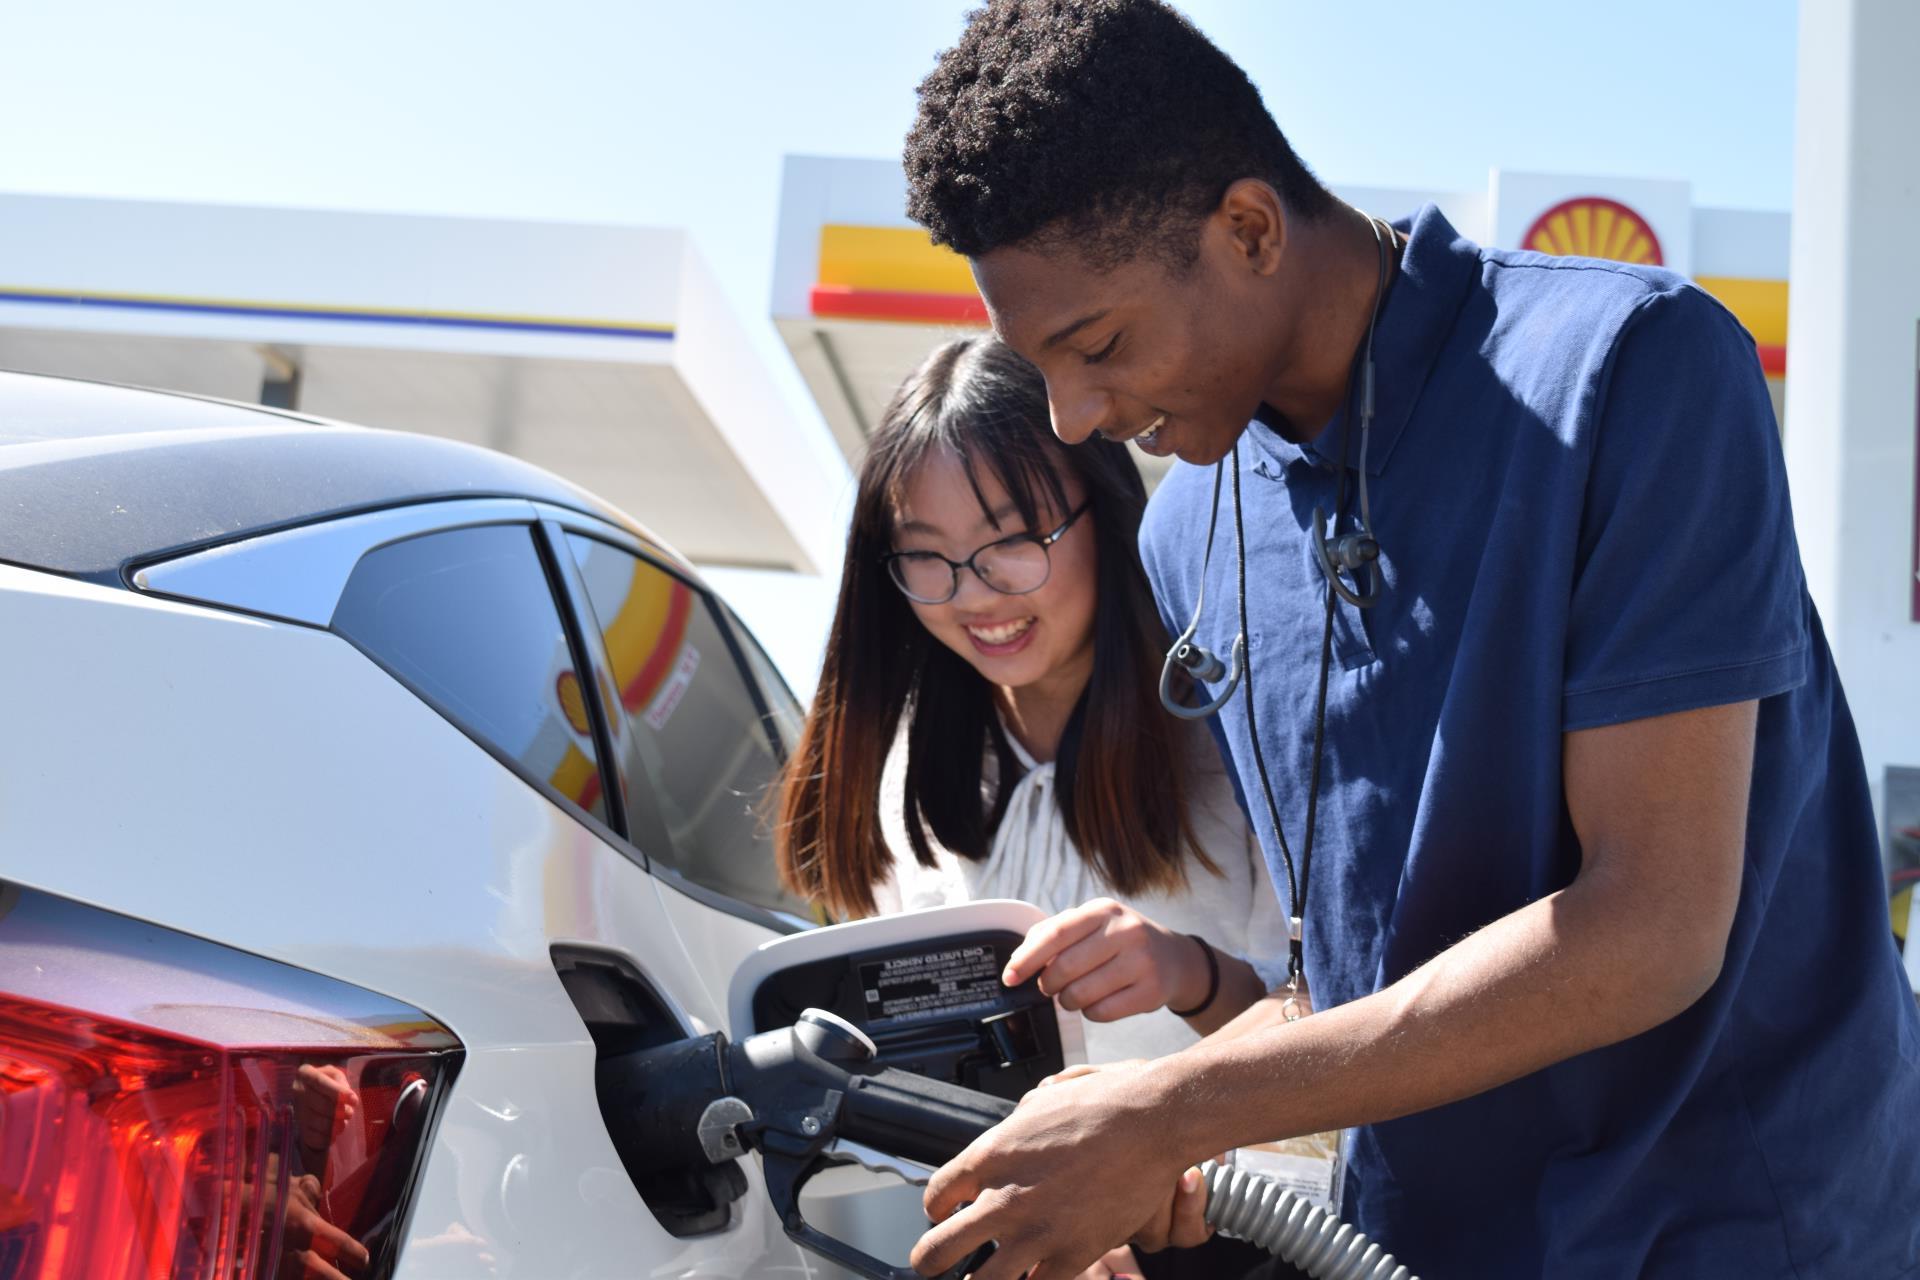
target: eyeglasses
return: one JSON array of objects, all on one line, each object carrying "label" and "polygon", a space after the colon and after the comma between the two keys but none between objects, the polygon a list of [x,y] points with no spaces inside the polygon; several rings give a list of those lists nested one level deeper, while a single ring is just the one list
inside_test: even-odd
[{"label": "eyeglasses", "polygon": [[882,558],[897,586],[910,600],[929,605],[948,603],[958,591],[960,569],[970,568],[983,584],[1005,595],[1029,594],[1044,585],[1050,576],[1050,549],[1090,507],[1089,501],[1072,512],[1059,526],[1044,536],[1025,532],[985,544],[962,561],[953,561],[934,551],[896,552]]}]

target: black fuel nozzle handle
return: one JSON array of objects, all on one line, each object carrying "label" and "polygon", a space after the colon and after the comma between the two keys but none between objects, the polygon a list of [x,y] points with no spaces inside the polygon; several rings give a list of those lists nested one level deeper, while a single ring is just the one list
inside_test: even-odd
[{"label": "black fuel nozzle handle", "polygon": [[972,1142],[1012,1113],[1015,1103],[994,1096],[892,1068],[883,1068],[872,1075],[851,1075],[841,1108],[838,1129],[840,1136],[880,1151],[937,1167],[958,1155]]},{"label": "black fuel nozzle handle", "polygon": [[[728,1053],[730,1088],[747,1103],[762,1126],[809,1138],[830,1127],[834,1135],[928,1165],[943,1164],[1011,1113],[1015,1104],[994,1096],[875,1063],[876,1048],[861,1030],[832,1013],[809,1008],[792,1027],[760,1034],[732,1046]],[[822,1108],[828,1094],[836,1097],[830,1114]]]},{"label": "black fuel nozzle handle", "polygon": [[[755,1035],[729,1051],[731,1087],[754,1111],[747,1138],[760,1150],[768,1194],[790,1238],[871,1280],[923,1280],[913,1269],[892,1266],[807,1224],[799,1206],[799,1192],[813,1176],[833,1162],[827,1149],[840,1138],[927,1165],[942,1165],[1009,1114],[1015,1104],[990,1095],[875,1064],[876,1048],[860,1029],[830,1013],[809,1008],[793,1027]],[[955,1280],[979,1266],[990,1246],[945,1274]]]},{"label": "black fuel nozzle handle", "polygon": [[[733,1044],[721,1032],[607,1057],[597,1066],[597,1090],[623,1163],[634,1176],[728,1164],[750,1148],[759,1151],[768,1195],[788,1235],[803,1246],[873,1280],[923,1280],[909,1268],[892,1266],[819,1231],[804,1220],[798,1197],[810,1178],[836,1161],[830,1148],[842,1138],[888,1155],[932,1166],[942,1165],[1014,1110],[1011,1101],[876,1064],[874,1044],[855,1026],[830,1013],[809,1008],[792,1027],[765,1032]],[[985,1250],[946,1274],[953,1280],[978,1267]]]}]

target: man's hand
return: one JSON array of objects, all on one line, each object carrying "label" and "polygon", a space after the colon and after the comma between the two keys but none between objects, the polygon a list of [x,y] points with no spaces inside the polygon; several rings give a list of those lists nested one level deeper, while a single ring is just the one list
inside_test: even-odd
[{"label": "man's hand", "polygon": [[1066,1079],[1029,1093],[1012,1115],[933,1175],[923,1205],[935,1224],[915,1247],[912,1262],[925,1275],[953,1267],[990,1239],[998,1244],[995,1254],[975,1274],[975,1280],[1072,1280],[1114,1247],[1130,1240],[1149,1250],[1201,1243],[1211,1233],[1202,1219],[1205,1186],[1158,1135],[1150,1063],[1129,1063]]},{"label": "man's hand", "polygon": [[305,1064],[299,1067],[293,1087],[298,1138],[306,1172],[324,1173],[327,1155],[332,1145],[356,1114],[360,1101],[358,1093],[352,1088],[344,1071],[336,1065]]},{"label": "man's hand", "polygon": [[281,1280],[348,1280],[363,1275],[370,1261],[369,1251],[342,1228],[329,1221],[322,1211],[323,1195],[319,1179],[309,1173],[292,1179],[288,1191],[284,1246],[280,1269]]}]

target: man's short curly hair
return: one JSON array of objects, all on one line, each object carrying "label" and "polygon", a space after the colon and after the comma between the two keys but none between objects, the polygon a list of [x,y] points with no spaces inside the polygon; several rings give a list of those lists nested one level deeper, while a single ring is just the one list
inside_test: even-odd
[{"label": "man's short curly hair", "polygon": [[933,239],[970,258],[1041,235],[1069,237],[1099,265],[1111,265],[1148,252],[1181,269],[1197,256],[1197,223],[1214,209],[1232,182],[1252,176],[1269,182],[1293,215],[1316,220],[1332,208],[1334,199],[1298,159],[1243,71],[1177,12],[1156,0],[989,0],[919,87],[919,108],[905,145],[909,216],[929,229]]}]

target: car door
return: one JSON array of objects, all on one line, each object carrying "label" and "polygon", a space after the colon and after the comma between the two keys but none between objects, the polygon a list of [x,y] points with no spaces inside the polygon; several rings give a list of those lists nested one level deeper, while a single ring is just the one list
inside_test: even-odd
[{"label": "car door", "polygon": [[[769,843],[771,791],[800,711],[749,633],[688,574],[639,543],[582,516],[554,515],[551,540],[567,548],[566,591],[581,614],[581,628],[607,709],[626,825],[648,857],[663,906],[696,970],[728,1011],[724,1028],[735,1040],[789,1025],[808,1007],[825,1007],[875,1035],[886,1063],[1011,1098],[1063,1063],[1081,1060],[1077,1016],[1062,1020],[1038,992],[1006,993],[997,980],[1010,952],[1041,913],[1024,903],[971,904],[962,910],[812,928],[819,915],[779,884]],[[857,1154],[837,1158],[810,1180],[801,1207],[806,1219],[830,1236],[899,1265],[924,1226],[919,1189]],[[825,1276],[854,1274],[818,1261]]]},{"label": "car door", "polygon": [[[446,899],[492,897],[498,909],[467,917],[480,929],[472,947],[544,960],[552,1014],[572,1022],[581,1053],[552,1038],[552,1019],[517,1043],[512,1026],[481,1029],[471,1016],[451,1019],[473,1051],[456,1102],[440,1125],[422,1188],[422,1238],[408,1244],[402,1276],[461,1274],[430,1266],[449,1221],[503,1274],[801,1275],[807,1268],[760,1197],[740,1185],[683,1180],[637,1187],[625,1177],[594,1099],[592,1035],[671,1039],[726,1025],[722,960],[692,958],[649,870],[671,876],[670,835],[688,841],[725,819],[725,796],[687,791],[669,829],[648,796],[651,778],[624,773],[625,722],[600,652],[605,640],[582,632],[585,602],[555,511],[521,499],[484,499],[420,504],[323,521],[152,564],[137,572],[139,588],[332,632],[411,693],[527,790],[509,809],[473,791],[478,823],[508,855],[504,866],[450,843],[390,850],[443,882]],[[721,884],[742,897],[726,918],[732,943],[709,951],[733,958],[804,924],[743,878]],[[689,660],[662,682],[688,723],[704,715]],[[771,745],[742,746],[724,735],[716,767],[763,768]],[[450,742],[416,762],[423,774],[441,772],[446,755],[473,756]],[[538,794],[559,822],[527,826],[528,801]],[[694,588],[678,578],[666,601],[685,618]],[[643,548],[630,532],[579,517],[603,537]],[[594,1221],[593,1229],[549,1232],[548,1223]],[[394,775],[389,790],[404,796],[409,779]]]},{"label": "car door", "polygon": [[[702,998],[725,1010],[732,978],[763,945],[817,924],[821,916],[779,884],[769,838],[772,790],[801,712],[750,634],[684,569],[636,539],[584,516],[554,512],[547,528],[554,546],[565,549],[564,590],[575,610],[608,723],[608,744],[625,831],[648,859],[663,912],[702,985]],[[824,1179],[817,1194],[832,1222],[878,1250],[888,1251],[921,1222],[917,1192],[894,1177],[853,1168]],[[671,1216],[676,1194],[704,1205],[727,1191],[655,1182],[641,1182],[650,1205]],[[606,1053],[631,1043],[632,1029],[596,1027]],[[732,1035],[750,1033],[730,1012],[721,1025]],[[630,976],[620,1003],[639,999],[632,981]],[[840,1269],[817,1263],[823,1276],[847,1275]],[[587,1002],[604,1004],[606,994],[588,992]],[[681,1218],[689,1228],[707,1220]]]},{"label": "car door", "polygon": [[[527,779],[575,810],[580,822],[651,871],[655,904],[604,915],[605,928],[550,932],[555,969],[599,1044],[619,1048],[725,1024],[724,978],[760,945],[812,923],[775,877],[758,812],[785,753],[767,689],[751,677],[732,624],[696,580],[664,554],[626,531],[579,513],[537,507],[534,522],[436,529],[370,550],[356,565],[334,611],[331,625],[519,769]],[[634,1187],[659,1225],[685,1249],[668,1270],[695,1259],[701,1274],[771,1275],[802,1267],[752,1178],[743,1173],[634,1177]],[[486,657],[524,650],[510,669]]]}]

